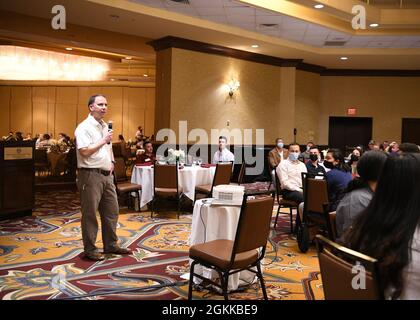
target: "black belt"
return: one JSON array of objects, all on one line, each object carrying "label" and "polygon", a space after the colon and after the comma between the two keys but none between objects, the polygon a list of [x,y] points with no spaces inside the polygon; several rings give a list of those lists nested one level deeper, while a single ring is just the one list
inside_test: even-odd
[{"label": "black belt", "polygon": [[111,171],[104,170],[97,168],[86,168],[82,167],[84,168],[79,168],[79,170],[81,170],[94,171],[104,175],[105,176],[109,176],[111,172]]}]

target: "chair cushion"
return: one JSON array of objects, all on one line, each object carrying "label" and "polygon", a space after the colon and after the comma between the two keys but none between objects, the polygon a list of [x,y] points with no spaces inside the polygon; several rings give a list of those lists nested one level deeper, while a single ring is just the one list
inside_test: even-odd
[{"label": "chair cushion", "polygon": [[207,194],[210,193],[212,187],[211,183],[210,185],[202,185],[196,186],[195,191],[201,193]]},{"label": "chair cushion", "polygon": [[291,200],[285,200],[287,199],[280,198],[280,203],[278,203],[282,206],[283,206],[297,207],[298,205],[299,204]]},{"label": "chair cushion", "polygon": [[[177,195],[177,189],[175,188],[155,188],[155,194],[159,196],[166,197],[178,196]],[[178,188],[178,192],[180,193],[182,192],[182,188]]]},{"label": "chair cushion", "polygon": [[[233,248],[234,241],[222,239],[208,242],[191,246],[189,250],[189,257],[192,259],[196,259],[203,260],[222,269],[226,269],[229,265]],[[258,250],[252,250],[250,251],[244,252],[236,255],[234,263],[231,269],[239,269],[244,268],[248,266],[257,260],[258,256]]]},{"label": "chair cushion", "polygon": [[142,185],[126,182],[123,183],[117,183],[116,188],[117,186],[117,191],[120,193],[124,193],[132,191],[137,191],[142,189]]}]

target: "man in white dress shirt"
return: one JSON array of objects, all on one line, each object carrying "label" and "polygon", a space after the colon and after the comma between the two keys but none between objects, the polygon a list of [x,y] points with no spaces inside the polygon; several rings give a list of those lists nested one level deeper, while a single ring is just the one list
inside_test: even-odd
[{"label": "man in white dress shirt", "polygon": [[213,164],[216,164],[220,162],[234,162],[234,154],[227,149],[226,146],[227,142],[227,138],[224,136],[220,136],[219,139],[219,148],[215,153],[213,159]]},{"label": "man in white dress shirt", "polygon": [[300,153],[300,148],[299,144],[293,143],[289,147],[289,155],[287,159],[280,162],[276,169],[276,172],[279,178],[281,185],[283,198],[287,200],[291,200],[299,203],[303,202],[303,196],[302,181],[301,172],[307,172],[307,168],[305,164],[298,160]]},{"label": "man in white dress shirt", "polygon": [[114,158],[112,148],[112,131],[108,132],[108,126],[103,119],[107,112],[107,99],[101,95],[95,95],[89,98],[88,106],[90,113],[86,119],[78,125],[75,132],[77,151],[77,165],[78,169],[77,184],[80,193],[82,218],[81,219],[81,226],[85,257],[95,261],[104,260],[104,255],[98,252],[96,245],[96,241],[98,229],[98,224],[96,212],[99,211],[101,222],[102,239],[105,254],[129,254],[130,250],[118,246],[118,238],[116,232],[119,210],[117,195],[112,173],[114,166]]}]

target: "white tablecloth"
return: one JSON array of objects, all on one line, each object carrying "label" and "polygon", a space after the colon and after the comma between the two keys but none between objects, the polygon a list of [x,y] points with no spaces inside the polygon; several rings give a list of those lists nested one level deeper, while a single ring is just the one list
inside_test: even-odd
[{"label": "white tablecloth", "polygon": [[[215,167],[205,168],[198,166],[192,166],[190,167],[184,167],[183,169],[179,169],[178,176],[179,187],[181,187],[184,194],[192,200],[194,200],[195,186],[202,185],[212,184],[215,171]],[[153,174],[154,170],[152,166],[134,166],[133,168],[131,180],[132,183],[141,184],[142,186],[140,205],[142,207],[148,203],[153,199],[154,178]]]},{"label": "white tablecloth", "polygon": [[[235,240],[236,232],[240,214],[240,206],[213,206],[209,204],[203,204],[203,198],[195,202],[192,220],[192,223],[190,239],[190,246],[219,239]],[[238,273],[234,274],[229,277],[228,287],[228,291],[237,290],[238,286],[253,283],[255,279],[255,274],[248,271],[243,271]],[[218,278],[217,272],[197,264],[195,267],[194,272],[213,280]],[[201,279],[195,278],[193,282],[199,283]]]}]

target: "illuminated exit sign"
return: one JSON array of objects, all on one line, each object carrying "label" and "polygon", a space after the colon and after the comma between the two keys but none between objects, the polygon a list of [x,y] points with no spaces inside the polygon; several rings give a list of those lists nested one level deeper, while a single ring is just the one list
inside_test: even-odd
[{"label": "illuminated exit sign", "polygon": [[347,115],[351,116],[352,115],[356,115],[357,113],[357,109],[355,108],[348,108],[347,111]]}]

